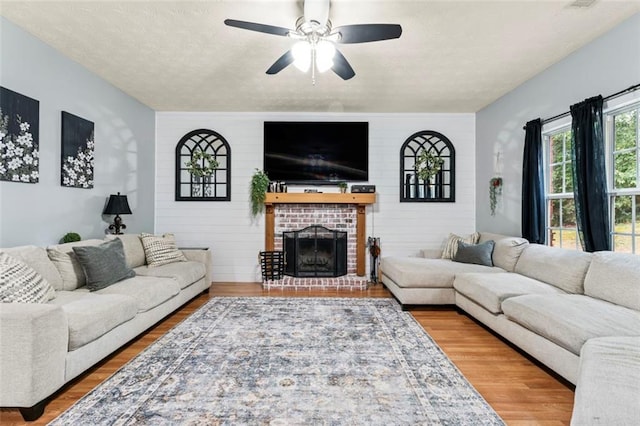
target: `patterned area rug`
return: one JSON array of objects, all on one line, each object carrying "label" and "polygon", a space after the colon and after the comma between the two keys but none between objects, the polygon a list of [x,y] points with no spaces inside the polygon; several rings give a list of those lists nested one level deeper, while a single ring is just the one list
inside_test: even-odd
[{"label": "patterned area rug", "polygon": [[409,313],[402,311],[394,299],[230,297],[214,298],[115,373],[51,423],[57,425],[204,424],[305,425],[503,425],[502,420],[476,391]]}]

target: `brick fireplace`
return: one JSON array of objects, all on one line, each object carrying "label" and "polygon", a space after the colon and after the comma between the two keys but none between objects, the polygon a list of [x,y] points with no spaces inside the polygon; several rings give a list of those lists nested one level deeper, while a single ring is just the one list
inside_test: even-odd
[{"label": "brick fireplace", "polygon": [[335,288],[366,289],[368,284],[365,274],[365,251],[366,241],[365,232],[366,205],[375,203],[375,194],[299,193],[268,193],[266,199],[265,250],[283,250],[282,232],[299,231],[314,224],[330,229],[347,233],[347,275],[339,277],[294,277],[286,276],[279,280],[271,280],[263,283],[265,288]]}]

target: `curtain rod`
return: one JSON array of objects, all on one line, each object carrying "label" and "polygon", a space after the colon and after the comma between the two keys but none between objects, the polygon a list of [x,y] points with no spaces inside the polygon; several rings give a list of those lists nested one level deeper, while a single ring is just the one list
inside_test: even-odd
[{"label": "curtain rod", "polygon": [[[610,100],[618,97],[629,92],[632,92],[636,90],[640,89],[640,84],[636,84],[636,85],[629,87],[625,89],[603,98],[604,101]],[[572,113],[568,111],[563,113],[562,113],[546,119],[543,119],[542,122],[543,125],[549,122],[568,116]],[[527,126],[523,126],[523,130],[525,130]]]}]

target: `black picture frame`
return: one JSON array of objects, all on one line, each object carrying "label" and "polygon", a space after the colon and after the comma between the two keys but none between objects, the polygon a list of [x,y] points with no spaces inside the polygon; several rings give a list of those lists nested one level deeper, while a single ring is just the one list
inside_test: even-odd
[{"label": "black picture frame", "polygon": [[0,181],[36,184],[39,180],[39,101],[0,86]]}]

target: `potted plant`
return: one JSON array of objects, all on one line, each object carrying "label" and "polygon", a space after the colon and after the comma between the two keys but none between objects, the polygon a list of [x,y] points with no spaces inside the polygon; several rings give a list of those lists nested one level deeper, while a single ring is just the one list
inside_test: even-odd
[{"label": "potted plant", "polygon": [[337,185],[340,190],[341,193],[346,193],[347,187],[348,189],[348,184],[345,182],[339,182]]},{"label": "potted plant", "polygon": [[263,212],[264,208],[264,203],[266,196],[266,192],[269,185],[269,178],[265,172],[256,168],[251,180],[250,190],[251,212],[253,217]]},{"label": "potted plant", "polygon": [[502,194],[502,186],[503,182],[501,177],[493,177],[490,181],[489,195],[490,201],[490,207],[491,215],[494,216],[497,203],[497,197]]},{"label": "potted plant", "polygon": [[81,241],[81,237],[78,233],[72,232],[70,232],[66,234],[61,238],[60,243],[65,243]]}]

